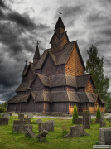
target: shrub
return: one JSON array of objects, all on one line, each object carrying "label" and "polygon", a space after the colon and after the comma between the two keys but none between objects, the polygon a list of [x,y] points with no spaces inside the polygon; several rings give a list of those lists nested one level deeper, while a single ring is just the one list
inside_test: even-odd
[{"label": "shrub", "polygon": [[99,107],[98,105],[96,115],[96,119],[100,119],[101,117],[101,113]]},{"label": "shrub", "polygon": [[73,125],[75,123],[75,119],[79,118],[78,117],[78,113],[76,104],[75,106],[74,104],[74,108],[72,120]]}]

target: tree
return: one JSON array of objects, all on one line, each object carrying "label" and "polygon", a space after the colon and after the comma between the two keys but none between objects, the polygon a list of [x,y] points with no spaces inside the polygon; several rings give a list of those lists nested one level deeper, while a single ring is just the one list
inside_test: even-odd
[{"label": "tree", "polygon": [[103,56],[101,59],[98,55],[98,50],[96,46],[92,45],[91,45],[87,51],[89,58],[86,63],[86,72],[90,73],[94,82],[95,88],[97,88],[93,91],[100,96],[100,98],[104,99],[106,102],[108,99],[108,93],[109,83],[109,79],[108,77],[104,75],[104,60]]},{"label": "tree", "polygon": [[96,119],[100,119],[101,117],[101,113],[99,107],[98,105],[96,115]]},{"label": "tree", "polygon": [[73,125],[75,123],[75,119],[79,118],[78,117],[78,113],[76,104],[75,106],[74,104],[74,109],[72,121]]}]

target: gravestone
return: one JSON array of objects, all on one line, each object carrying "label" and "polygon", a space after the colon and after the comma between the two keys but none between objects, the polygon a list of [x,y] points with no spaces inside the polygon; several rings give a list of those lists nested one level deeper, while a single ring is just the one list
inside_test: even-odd
[{"label": "gravestone", "polygon": [[31,118],[29,119],[33,118],[33,113],[27,113],[27,118]]},{"label": "gravestone", "polygon": [[37,119],[36,122],[37,124],[42,123],[42,120],[41,119]]},{"label": "gravestone", "polygon": [[70,127],[70,132],[64,137],[76,137],[87,136],[88,134],[84,131],[84,127],[79,125],[75,126]]},{"label": "gravestone", "polygon": [[82,118],[76,118],[75,120],[75,124],[82,124],[83,120]]},{"label": "gravestone", "polygon": [[46,130],[44,130],[41,132],[40,133],[37,137],[40,142],[47,140],[46,139],[46,135],[47,137],[48,131]]},{"label": "gravestone", "polygon": [[99,128],[99,144],[102,145],[111,145],[111,127],[107,128]]},{"label": "gravestone", "polygon": [[50,131],[54,131],[54,121],[50,120],[44,123],[39,123],[38,126],[39,132],[42,132],[44,130]]},{"label": "gravestone", "polygon": [[18,115],[18,119],[23,120],[24,118],[24,114],[20,113]]},{"label": "gravestone", "polygon": [[109,122],[110,124],[111,122],[111,118],[110,116],[108,120]]},{"label": "gravestone", "polygon": [[0,125],[8,125],[8,118],[0,118]]},{"label": "gravestone", "polygon": [[11,112],[7,113],[11,116],[12,116],[12,113]]},{"label": "gravestone", "polygon": [[27,128],[31,129],[32,131],[32,125],[31,125],[27,122],[23,120],[14,120],[13,123],[13,132],[22,133],[24,133]]},{"label": "gravestone", "polygon": [[36,135],[32,132],[32,128],[31,130],[28,126],[28,128],[25,128],[25,136],[27,137],[36,138]]},{"label": "gravestone", "polygon": [[8,118],[9,119],[10,118],[10,114],[8,113],[2,113],[2,118]]},{"label": "gravestone", "polygon": [[86,112],[83,112],[83,126],[84,128],[89,129],[90,127],[90,113],[88,111],[84,111]]},{"label": "gravestone", "polygon": [[101,117],[99,121],[100,127],[104,127],[106,125],[104,121],[104,113],[101,113]]},{"label": "gravestone", "polygon": [[24,120],[25,122],[30,124],[31,123],[31,119],[29,118],[24,118]]}]

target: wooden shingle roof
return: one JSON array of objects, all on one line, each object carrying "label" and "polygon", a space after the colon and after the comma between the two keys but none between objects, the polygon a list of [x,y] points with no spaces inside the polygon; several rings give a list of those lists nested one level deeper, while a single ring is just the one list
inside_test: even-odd
[{"label": "wooden shingle roof", "polygon": [[83,59],[82,59],[79,48],[76,41],[71,41],[73,42],[69,42],[64,46],[63,50],[59,51],[55,53],[52,53],[51,49],[49,49],[45,50],[43,54],[42,54],[40,59],[37,64],[36,63],[35,69],[41,69],[42,65],[43,65],[46,58],[49,53],[51,57],[54,62],[55,65],[59,65],[66,64],[73,49],[74,49],[74,45],[75,46],[77,50],[80,57],[81,62],[84,68],[85,71],[85,69]]}]

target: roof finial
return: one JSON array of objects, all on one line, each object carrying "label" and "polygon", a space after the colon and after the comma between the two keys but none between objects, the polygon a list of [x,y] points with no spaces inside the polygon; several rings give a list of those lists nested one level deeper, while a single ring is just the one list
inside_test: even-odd
[{"label": "roof finial", "polygon": [[27,66],[27,60],[25,61],[26,63]]},{"label": "roof finial", "polygon": [[36,43],[37,47],[39,45],[39,41],[37,41]]}]

